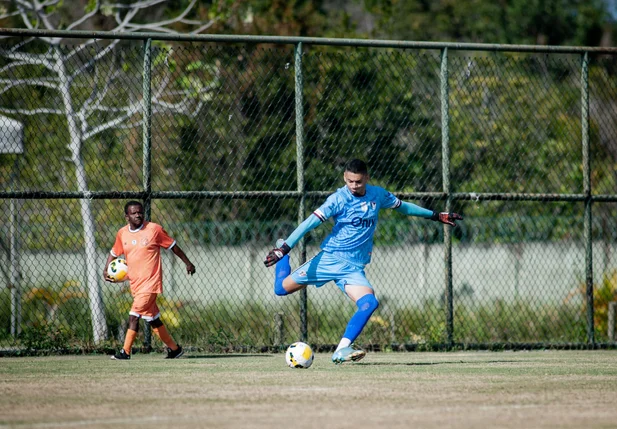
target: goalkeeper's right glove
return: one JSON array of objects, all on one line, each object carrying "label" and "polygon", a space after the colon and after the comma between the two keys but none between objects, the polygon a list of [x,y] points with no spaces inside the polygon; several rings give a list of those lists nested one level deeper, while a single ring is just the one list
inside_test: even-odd
[{"label": "goalkeeper's right glove", "polygon": [[437,213],[439,212],[434,212],[431,218],[431,220],[450,225],[451,226],[456,227],[455,220],[463,220],[462,216],[456,213],[452,212],[445,212]]},{"label": "goalkeeper's right glove", "polygon": [[286,255],[290,252],[291,248],[284,242],[279,248],[272,249],[265,258],[264,263],[267,268],[274,265]]}]

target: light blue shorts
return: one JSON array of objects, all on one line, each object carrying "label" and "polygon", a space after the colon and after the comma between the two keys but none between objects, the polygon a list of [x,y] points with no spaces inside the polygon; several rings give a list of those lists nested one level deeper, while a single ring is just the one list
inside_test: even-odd
[{"label": "light blue shorts", "polygon": [[329,253],[322,251],[291,273],[291,278],[297,283],[303,285],[314,285],[319,288],[329,281],[335,281],[336,285],[345,293],[345,285],[351,285],[366,286],[372,289],[372,286],[366,277],[363,267],[356,266],[336,257]]}]

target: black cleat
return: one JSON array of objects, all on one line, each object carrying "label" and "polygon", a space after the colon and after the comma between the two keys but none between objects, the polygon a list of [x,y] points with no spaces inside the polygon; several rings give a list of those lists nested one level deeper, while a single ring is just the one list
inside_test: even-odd
[{"label": "black cleat", "polygon": [[131,358],[132,357],[123,350],[125,349],[121,349],[119,352],[112,356],[111,355],[111,359],[116,360],[130,360]]},{"label": "black cleat", "polygon": [[183,348],[179,345],[178,344],[178,349],[174,350],[167,348],[167,355],[164,359],[175,359],[181,357],[184,353],[184,352]]}]

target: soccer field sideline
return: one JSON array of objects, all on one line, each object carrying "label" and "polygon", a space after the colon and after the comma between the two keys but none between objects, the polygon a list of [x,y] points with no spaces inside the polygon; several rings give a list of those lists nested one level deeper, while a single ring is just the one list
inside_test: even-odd
[{"label": "soccer field sideline", "polygon": [[328,428],[489,427],[513,428],[526,427],[601,428],[614,426],[613,399],[617,391],[617,351],[464,352],[430,353],[369,353],[363,361],[354,364],[332,365],[329,354],[318,353],[310,369],[288,369],[283,354],[251,354],[219,355],[191,353],[184,359],[165,361],[160,354],[137,355],[129,362],[115,362],[101,355],[3,358],[0,365],[3,400],[0,406],[0,428],[55,428],[70,427],[109,428],[114,427],[267,428],[286,426],[303,428],[324,427]]}]

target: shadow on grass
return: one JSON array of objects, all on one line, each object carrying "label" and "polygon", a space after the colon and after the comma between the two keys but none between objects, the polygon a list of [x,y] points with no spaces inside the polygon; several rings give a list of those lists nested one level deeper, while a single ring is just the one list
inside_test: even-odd
[{"label": "shadow on grass", "polygon": [[204,355],[185,355],[184,358],[189,359],[215,359],[236,358],[269,358],[274,357],[274,355],[258,354],[208,354]]},{"label": "shadow on grass", "polygon": [[512,363],[521,362],[516,360],[496,360],[492,361],[454,361],[432,362],[368,362],[355,363],[354,365],[369,366],[423,366],[444,365],[467,364],[491,364]]}]

